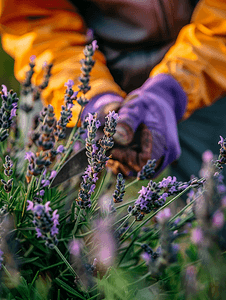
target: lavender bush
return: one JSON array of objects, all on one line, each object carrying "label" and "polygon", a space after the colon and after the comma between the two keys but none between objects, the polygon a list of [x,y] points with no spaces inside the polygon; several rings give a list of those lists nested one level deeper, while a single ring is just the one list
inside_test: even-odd
[{"label": "lavender bush", "polygon": [[[53,106],[44,107],[36,119],[27,145],[22,145],[17,141],[20,137],[17,118],[18,99],[16,94],[2,85],[2,100],[0,112],[0,165],[1,175],[0,198],[0,261],[1,299],[182,299],[226,299],[225,284],[226,263],[225,259],[226,243],[226,187],[221,173],[226,160],[226,139],[220,137],[220,153],[218,159],[208,150],[203,155],[203,166],[200,172],[200,178],[191,177],[187,182],[179,182],[175,176],[153,180],[155,164],[155,160],[149,160],[133,181],[128,181],[119,173],[116,178],[107,167],[108,152],[114,145],[113,137],[116,131],[118,116],[113,110],[106,117],[105,125],[100,123],[96,114],[88,114],[82,124],[80,118],[84,107],[88,102],[85,95],[90,88],[89,82],[91,70],[95,62],[92,57],[97,47],[96,41],[84,48],[85,57],[81,62],[82,68],[81,83],[76,90],[73,81],[69,79],[65,86],[64,102],[59,120],[56,120]],[[79,141],[84,144],[87,152],[88,164],[84,172],[77,182],[70,180],[57,188],[50,188],[50,183],[62,165],[73,152],[77,151],[76,144]],[[30,94],[34,102],[40,98],[43,90],[51,79],[51,64],[44,63],[44,82],[38,87],[32,84],[32,76],[35,71],[35,57],[32,57],[25,81],[22,85],[21,96]],[[76,100],[81,105],[78,122],[67,137],[66,128],[72,117],[71,109]],[[187,194],[187,204],[173,216],[169,206],[183,194]],[[137,182],[149,182],[140,189],[135,199],[124,200],[125,196],[130,194],[130,187]],[[15,153],[27,148],[23,170],[18,168],[19,160]],[[112,195],[106,194],[106,188],[113,186]],[[20,108],[28,112],[32,111],[32,105]],[[103,125],[102,137],[98,139],[100,130]],[[83,140],[83,135],[86,131],[87,138]]]}]

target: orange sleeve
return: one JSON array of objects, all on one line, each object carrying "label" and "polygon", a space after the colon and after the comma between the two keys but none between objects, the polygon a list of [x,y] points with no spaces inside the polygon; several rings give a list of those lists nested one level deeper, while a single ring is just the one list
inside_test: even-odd
[{"label": "orange sleeve", "polygon": [[[35,84],[41,84],[43,74],[42,65],[45,61],[53,63],[52,74],[48,87],[44,90],[43,95],[44,105],[51,104],[55,107],[56,118],[59,118],[65,90],[64,84],[71,78],[75,83],[74,90],[79,83],[78,78],[81,73],[81,66],[79,62],[84,57],[83,52],[84,46],[87,42],[87,38],[86,34],[87,30],[85,23],[74,7],[69,1],[63,0],[41,0],[37,1],[23,0],[0,0],[0,21],[3,49],[14,58],[15,62],[14,68],[15,76],[18,81],[23,81],[27,70],[30,56],[35,55],[36,59],[35,75],[33,79]],[[106,65],[106,61],[104,56],[100,51],[96,51],[94,57],[96,62],[91,74],[91,79],[90,81],[91,89],[86,95],[88,99],[98,94],[106,92],[112,92],[120,95],[124,97],[126,95],[115,82]],[[73,109],[73,117],[70,126],[75,124],[80,106],[76,103]]]},{"label": "orange sleeve", "polygon": [[186,26],[181,30],[174,46],[172,46],[163,59],[151,72],[149,76],[154,76],[161,73],[171,74],[180,84],[188,96],[188,102],[186,111],[183,118],[184,119],[188,118],[195,110],[212,104],[220,97],[226,94],[226,0],[200,0],[193,14],[190,24]]}]

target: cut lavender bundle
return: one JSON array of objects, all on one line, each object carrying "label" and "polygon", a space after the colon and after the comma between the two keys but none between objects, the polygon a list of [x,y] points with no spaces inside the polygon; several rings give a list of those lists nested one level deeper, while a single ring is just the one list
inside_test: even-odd
[{"label": "cut lavender bundle", "polygon": [[65,134],[67,124],[70,122],[72,115],[72,113],[71,108],[74,106],[73,101],[77,99],[77,96],[78,92],[74,92],[74,91],[72,88],[74,84],[73,80],[68,80],[68,82],[64,84],[67,88],[64,97],[64,105],[62,105],[61,116],[57,123],[56,128],[57,129],[54,134],[55,134],[57,140],[60,140],[65,138],[66,136],[66,132]]},{"label": "cut lavender bundle", "polygon": [[90,89],[91,88],[89,84],[90,77],[90,73],[95,63],[95,62],[92,58],[92,57],[94,54],[96,49],[98,48],[96,39],[92,43],[92,44],[86,46],[84,50],[85,59],[82,59],[80,62],[82,66],[81,71],[82,69],[82,74],[79,78],[79,79],[82,84],[78,86],[80,90],[83,94],[83,96],[79,97],[77,100],[78,104],[82,105],[80,106],[85,106],[89,101],[86,99],[85,95]]},{"label": "cut lavender bundle", "polygon": [[41,174],[43,170],[51,164],[51,161],[49,160],[48,153],[38,152],[35,155],[33,152],[29,151],[30,152],[26,152],[24,159],[29,161],[26,177],[27,182],[29,183],[31,180],[32,175],[37,176]]},{"label": "cut lavender bundle", "polygon": [[[9,156],[7,155],[5,158],[5,164],[3,164],[4,170],[4,174],[8,177],[10,177],[12,174],[13,173],[12,168],[13,165],[11,160]],[[6,181],[2,179],[1,180],[2,184],[3,182],[5,192],[7,193],[11,193],[10,192],[12,188],[13,178],[12,178],[7,181]]]},{"label": "cut lavender bundle", "polygon": [[[36,64],[35,63],[36,56],[32,55],[30,58],[29,66],[30,68],[26,73],[24,82],[22,82],[21,87],[21,94],[22,96],[26,96],[29,94],[33,95],[32,96],[32,100],[35,101],[40,100],[40,97],[43,90],[48,86],[50,77],[51,77],[51,70],[53,66],[53,64],[52,63],[48,64],[47,62],[44,62],[42,67],[44,72],[43,78],[43,82],[40,85],[36,86],[31,82],[33,76],[35,72],[34,69]],[[24,110],[26,112],[30,112],[28,111],[32,110],[33,106],[32,104],[29,105],[25,103],[23,103],[20,108]]]},{"label": "cut lavender bundle", "polygon": [[32,201],[28,200],[27,199],[28,204],[27,211],[31,210],[33,214],[34,218],[33,223],[35,226],[36,233],[38,238],[40,237],[47,242],[45,242],[45,245],[51,249],[53,249],[55,244],[56,246],[58,242],[57,237],[59,230],[57,227],[59,224],[59,214],[57,214],[57,209],[50,213],[53,210],[48,206],[50,205],[50,201],[43,205],[39,203],[35,203],[35,205]]},{"label": "cut lavender bundle", "polygon": [[9,131],[12,124],[12,118],[17,115],[16,114],[16,110],[18,109],[17,103],[18,104],[18,100],[17,94],[12,91],[14,90],[7,91],[7,87],[4,85],[2,85],[2,90],[1,95],[2,101],[2,105],[0,109],[0,142],[4,141],[9,135]]},{"label": "cut lavender bundle", "polygon": [[139,171],[137,175],[137,179],[140,180],[151,179],[154,175],[155,173],[156,161],[155,159],[151,160],[148,160],[146,164],[141,170],[142,171]]},{"label": "cut lavender bundle", "polygon": [[176,177],[167,176],[167,178],[163,178],[161,182],[155,183],[151,179],[146,188],[144,185],[138,193],[140,194],[138,198],[135,202],[133,208],[129,205],[128,212],[133,215],[134,215],[137,221],[143,220],[144,215],[149,213],[158,209],[164,205],[167,197],[179,194],[189,186],[201,186],[203,183],[203,181],[199,181],[195,178],[187,182],[181,182],[177,181]]},{"label": "cut lavender bundle", "polygon": [[113,111],[106,116],[107,121],[105,122],[104,133],[103,138],[99,140],[98,145],[95,141],[97,131],[100,126],[100,122],[96,119],[97,117],[96,113],[93,115],[89,113],[87,119],[86,117],[86,122],[88,122],[87,131],[86,145],[88,161],[89,164],[83,176],[83,180],[81,184],[81,188],[78,195],[78,199],[76,200],[81,208],[91,207],[91,196],[94,191],[98,178],[98,174],[104,167],[109,158],[106,154],[106,151],[110,149],[114,144],[113,140],[113,136],[116,130],[118,115]]},{"label": "cut lavender bundle", "polygon": [[221,148],[220,147],[220,152],[217,162],[216,160],[216,165],[219,169],[220,170],[224,169],[223,168],[223,166],[226,162],[226,139],[224,139],[221,135],[220,137],[220,141],[217,143],[220,144]]},{"label": "cut lavender bundle", "polygon": [[117,176],[116,188],[114,192],[113,197],[114,203],[119,203],[123,201],[123,197],[125,193],[125,179],[124,181],[123,176],[120,172]]}]

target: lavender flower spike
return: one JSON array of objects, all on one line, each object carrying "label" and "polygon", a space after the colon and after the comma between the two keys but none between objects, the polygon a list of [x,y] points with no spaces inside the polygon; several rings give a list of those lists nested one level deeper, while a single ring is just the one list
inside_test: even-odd
[{"label": "lavender flower spike", "polygon": [[35,204],[34,205],[32,201],[28,200],[28,205],[27,210],[31,210],[33,214],[34,218],[33,223],[35,225],[35,229],[37,234],[38,239],[39,237],[46,241],[45,244],[48,247],[52,249],[58,242],[57,237],[58,231],[57,225],[59,225],[59,220],[58,222],[59,216],[56,209],[52,214],[51,212],[52,210],[49,205],[50,205],[50,201],[43,205],[38,203]]}]

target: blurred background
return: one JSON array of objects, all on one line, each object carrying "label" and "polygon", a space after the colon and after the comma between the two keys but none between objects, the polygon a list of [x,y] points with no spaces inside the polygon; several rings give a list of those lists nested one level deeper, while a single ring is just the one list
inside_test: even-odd
[{"label": "blurred background", "polygon": [[0,43],[0,85],[4,84],[5,85],[7,86],[8,90],[11,89],[12,89],[19,94],[20,89],[20,85],[19,83],[14,76],[14,60],[2,49],[2,45]]}]

